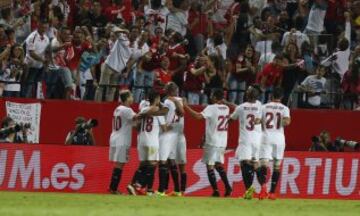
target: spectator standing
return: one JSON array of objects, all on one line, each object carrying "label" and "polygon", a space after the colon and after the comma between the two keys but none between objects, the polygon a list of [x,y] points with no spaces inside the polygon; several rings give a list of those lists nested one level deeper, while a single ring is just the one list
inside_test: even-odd
[{"label": "spectator standing", "polygon": [[[54,38],[51,43],[52,59],[53,64],[51,69],[48,74],[48,78],[47,82],[48,88],[48,93],[47,91],[48,96],[53,97],[53,92],[59,91],[59,93],[62,98],[69,99],[74,96],[74,78],[68,66],[69,61],[74,57],[74,49],[72,43],[72,37],[70,29],[66,27],[62,27],[59,32],[57,37]],[[58,88],[58,81],[61,80],[64,87],[64,92]]]},{"label": "spectator standing", "polygon": [[119,83],[119,79],[122,72],[126,67],[126,65],[131,56],[131,51],[129,47],[130,42],[127,35],[129,33],[128,30],[119,28],[115,27],[111,30],[117,35],[117,39],[103,65],[101,73],[99,82],[99,86],[96,91],[95,98],[96,101],[102,101],[103,92],[105,89],[105,101],[113,101],[115,95],[116,87]]},{"label": "spectator standing", "polygon": [[257,59],[256,54],[254,48],[249,44],[244,53],[239,55],[237,59],[232,62],[232,68],[228,83],[229,90],[229,101],[233,103],[239,104],[243,103],[246,86],[251,84],[255,81],[257,70]]},{"label": "spectator standing", "polygon": [[26,49],[25,63],[28,67],[28,71],[25,77],[24,90],[22,91],[23,97],[31,98],[36,97],[34,93],[37,90],[38,82],[42,81],[44,69],[48,66],[49,60],[46,53],[48,48],[50,44],[49,38],[47,37],[45,33],[48,27],[48,22],[44,20],[39,23],[39,28],[30,34],[25,41]]},{"label": "spectator standing", "polygon": [[301,83],[300,88],[302,91],[306,92],[307,106],[305,107],[310,108],[320,108],[321,106],[321,95],[325,89],[325,87],[326,79],[323,77],[327,69],[323,66],[319,66],[316,70],[316,74],[314,75],[310,75]]},{"label": "spectator standing", "polygon": [[195,62],[194,64],[190,64],[187,71],[184,74],[184,84],[183,88],[187,96],[189,104],[194,105],[200,104],[200,101],[205,83],[205,77],[204,73],[206,73],[211,74],[216,73],[215,69],[212,63],[208,57],[206,56],[200,56]]},{"label": "spectator standing", "polygon": [[26,66],[24,63],[24,53],[23,48],[19,45],[14,45],[13,47],[12,45],[10,56],[6,70],[5,70],[8,82],[18,82],[16,83],[7,83],[5,86],[4,97],[20,97],[20,92],[21,86],[20,84],[23,73],[26,71]]},{"label": "spectator standing", "polygon": [[272,63],[268,63],[268,64],[264,66],[264,68],[261,73],[259,73],[257,77],[257,81],[262,89],[263,92],[261,97],[262,103],[266,103],[268,100],[271,92],[274,87],[279,87],[282,81],[282,80],[284,64],[284,59],[283,55],[279,54],[277,55],[276,55]]}]

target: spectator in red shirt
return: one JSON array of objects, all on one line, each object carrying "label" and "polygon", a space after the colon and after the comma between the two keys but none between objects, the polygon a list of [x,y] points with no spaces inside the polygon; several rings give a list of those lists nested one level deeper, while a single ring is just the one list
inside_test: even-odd
[{"label": "spectator in red shirt", "polygon": [[228,83],[230,92],[229,93],[229,101],[233,103],[240,104],[243,102],[244,92],[240,91],[247,89],[247,86],[252,84],[255,80],[256,75],[257,71],[256,69],[257,63],[257,57],[254,48],[249,44],[244,53],[239,55],[237,59],[233,60],[231,63],[232,65],[231,72]]},{"label": "spectator in red shirt", "polygon": [[193,46],[191,50],[193,50],[192,56],[196,56],[204,49],[205,45],[206,39],[205,40],[208,24],[208,15],[204,12],[200,1],[193,1],[191,5],[191,7],[189,11],[188,24],[189,22],[189,28],[191,32],[193,43],[189,44]]},{"label": "spectator in red shirt", "polygon": [[343,102],[342,102],[345,109],[352,109],[356,108],[359,104],[360,100],[360,60],[360,58],[356,59],[352,66],[351,70],[345,73],[345,74],[342,81],[341,86],[343,93],[344,93]]},{"label": "spectator in red shirt", "polygon": [[190,58],[185,49],[185,44],[187,41],[182,37],[180,33],[175,32],[170,35],[169,42],[169,47],[167,52],[167,56],[168,56],[170,60],[170,64],[169,69],[172,73],[173,77],[173,81],[178,85],[180,89],[182,89],[183,83],[183,74],[186,69],[188,59]]},{"label": "spectator in red shirt", "polygon": [[170,62],[168,57],[164,56],[166,57],[163,57],[160,63],[160,67],[156,69],[155,68],[154,74],[155,72],[155,77],[154,88],[162,94],[164,94],[165,93],[163,87],[168,83],[172,81],[172,75],[169,69]]},{"label": "spectator in red shirt", "polygon": [[112,2],[110,6],[109,6],[105,9],[105,13],[107,17],[107,18],[110,22],[114,22],[117,19],[121,19],[125,21],[123,15],[124,11],[127,10],[127,9],[123,3],[123,0],[113,0],[110,2]]},{"label": "spectator in red shirt", "polygon": [[78,69],[80,61],[81,55],[86,51],[92,49],[91,38],[90,33],[87,28],[88,27],[81,27],[83,28],[78,28],[74,30],[72,44],[74,52],[74,56],[68,63],[68,67],[71,71],[73,75],[75,78],[77,85],[79,82],[79,76]]},{"label": "spectator in red shirt", "polygon": [[209,58],[210,57],[205,56],[201,56],[196,60],[194,64],[190,64],[188,69],[184,74],[184,84],[183,88],[187,96],[189,104],[194,105],[200,104],[200,100],[204,85],[205,85],[205,77],[204,73],[213,74],[215,69],[212,63]]},{"label": "spectator in red shirt", "polygon": [[277,55],[276,55],[272,63],[265,65],[263,70],[259,75],[257,78],[257,81],[260,85],[263,91],[262,98],[262,102],[265,103],[268,101],[269,97],[269,92],[271,92],[274,87],[277,87],[281,85],[283,73],[283,69],[285,65],[284,63],[284,59],[283,55],[279,54]]}]

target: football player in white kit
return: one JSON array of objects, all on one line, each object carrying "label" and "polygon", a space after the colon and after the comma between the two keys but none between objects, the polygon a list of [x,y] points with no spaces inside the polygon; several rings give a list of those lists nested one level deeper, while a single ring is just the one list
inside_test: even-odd
[{"label": "football player in white kit", "polygon": [[159,138],[160,130],[165,131],[167,130],[167,128],[164,116],[157,116],[154,114],[150,115],[150,110],[156,107],[159,111],[160,101],[160,96],[158,92],[154,91],[150,91],[148,98],[149,106],[145,106],[141,109],[140,114],[146,113],[146,115],[142,120],[140,126],[140,130],[138,136],[138,145],[137,145],[140,164],[139,169],[135,173],[133,180],[133,183],[140,185],[135,188],[134,184],[129,184],[127,188],[130,194],[136,195],[136,188],[142,188],[147,187],[147,194],[152,196],[153,192],[153,186],[155,169],[158,161],[159,161]]},{"label": "football player in white kit", "polygon": [[[280,176],[280,169],[281,163],[283,159],[285,147],[285,142],[284,127],[289,125],[291,121],[289,108],[282,104],[281,100],[283,96],[283,90],[280,88],[274,88],[272,96],[272,101],[268,103],[263,105],[262,110],[263,138],[263,142],[260,148],[260,166],[257,172],[258,179],[261,186],[261,190],[259,195],[259,199],[266,199],[264,198],[276,199],[275,193],[277,184]],[[273,160],[273,171],[271,181],[271,185],[270,194],[268,194],[266,186],[266,181],[267,169],[269,160]]]},{"label": "football player in white kit", "polygon": [[254,177],[255,170],[258,165],[260,145],[261,144],[262,134],[261,122],[262,114],[261,110],[262,104],[257,99],[261,93],[257,89],[250,85],[246,92],[246,102],[236,107],[234,111],[231,115],[229,122],[239,119],[239,137],[238,146],[235,154],[240,163],[243,180],[245,187],[246,191],[244,195],[244,199],[252,199],[255,190],[252,186]]},{"label": "football player in white kit", "polygon": [[132,129],[134,121],[142,117],[138,115],[130,107],[133,102],[133,97],[130,91],[127,90],[120,92],[120,98],[122,103],[116,108],[113,114],[112,131],[110,138],[109,159],[110,161],[115,162],[109,188],[109,191],[114,194],[118,194],[118,187],[121,177],[122,172],[124,165],[128,162],[129,158],[129,150],[131,146],[132,133]]},{"label": "football player in white kit", "polygon": [[224,96],[223,90],[218,89],[214,91],[211,97],[213,104],[208,106],[200,113],[195,111],[188,106],[187,103],[184,103],[185,110],[187,110],[193,118],[201,120],[202,119],[206,120],[206,135],[204,148],[204,152],[202,161],[207,165],[207,172],[209,181],[211,186],[213,190],[212,196],[216,197],[220,196],[217,185],[217,182],[214,169],[215,168],[219,174],[225,186],[225,192],[224,196],[231,196],[232,189],[228,181],[227,175],[225,170],[223,166],[224,160],[224,155],[227,144],[228,129],[229,107],[223,104],[223,100]]},{"label": "football player in white kit", "polygon": [[[168,180],[169,166],[170,166],[171,175],[173,180],[174,186],[174,191],[173,195],[177,196],[181,196],[179,181],[179,176],[174,154],[170,154],[176,149],[179,138],[178,127],[177,121],[180,116],[181,118],[184,114],[184,110],[182,104],[176,98],[178,91],[178,87],[174,82],[170,82],[165,86],[166,98],[162,106],[167,107],[168,111],[165,117],[167,126],[168,125],[172,127],[165,132],[161,133],[160,138],[160,144],[159,155],[160,159],[159,166],[159,186],[157,194],[161,196],[165,196],[165,190],[167,187]],[[168,159],[170,164],[168,165]]]}]

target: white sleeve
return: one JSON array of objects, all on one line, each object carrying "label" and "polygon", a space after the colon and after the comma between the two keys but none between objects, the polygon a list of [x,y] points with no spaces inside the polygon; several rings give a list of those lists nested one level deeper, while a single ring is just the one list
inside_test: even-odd
[{"label": "white sleeve", "polygon": [[213,108],[212,110],[211,106],[207,106],[201,113],[205,119],[211,118],[213,114]]},{"label": "white sleeve", "polygon": [[136,114],[132,109],[129,109],[127,110],[126,111],[124,114],[124,117],[129,120],[132,120],[133,118]]},{"label": "white sleeve", "polygon": [[346,22],[345,27],[345,37],[348,41],[349,43],[349,45],[346,51],[347,58],[349,58],[351,53],[350,54],[351,38],[351,26],[350,22]]},{"label": "white sleeve", "polygon": [[287,39],[287,38],[289,34],[289,32],[286,32],[283,36],[283,38],[281,42],[281,45],[284,46],[285,46]]},{"label": "white sleeve", "polygon": [[36,34],[34,34],[31,38],[29,37],[26,42],[26,48],[27,50],[31,50],[31,51],[35,50],[35,46]]},{"label": "white sleeve", "polygon": [[159,125],[162,125],[160,126],[165,125],[166,125],[165,117],[163,116],[158,116],[156,117],[159,123]]},{"label": "white sleeve", "polygon": [[285,107],[284,111],[283,112],[283,117],[290,118],[290,111],[288,107]]},{"label": "white sleeve", "polygon": [[255,118],[262,119],[262,106],[259,106],[259,109],[257,113],[256,111]]},{"label": "white sleeve", "polygon": [[306,77],[305,80],[300,84],[306,86],[307,85],[310,78],[309,79],[310,76]]}]

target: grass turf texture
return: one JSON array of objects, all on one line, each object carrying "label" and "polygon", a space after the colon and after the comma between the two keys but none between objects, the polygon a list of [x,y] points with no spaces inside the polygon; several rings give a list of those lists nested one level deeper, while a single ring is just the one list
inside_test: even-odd
[{"label": "grass turf texture", "polygon": [[237,198],[213,198],[191,197],[138,197],[115,195],[72,194],[56,193],[29,193],[7,192],[0,192],[0,216],[25,215],[30,216],[34,215],[38,216],[47,215],[67,215],[71,216],[86,215],[90,216],[94,215],[105,216],[113,215],[150,216],[179,216],[201,215],[208,216],[233,215],[260,216],[275,215],[279,216],[314,215],[319,216],[344,215],[348,216],[353,215],[359,215],[360,211],[360,201],[320,200],[280,199],[275,201],[267,200],[260,201],[256,200],[249,201]]}]

